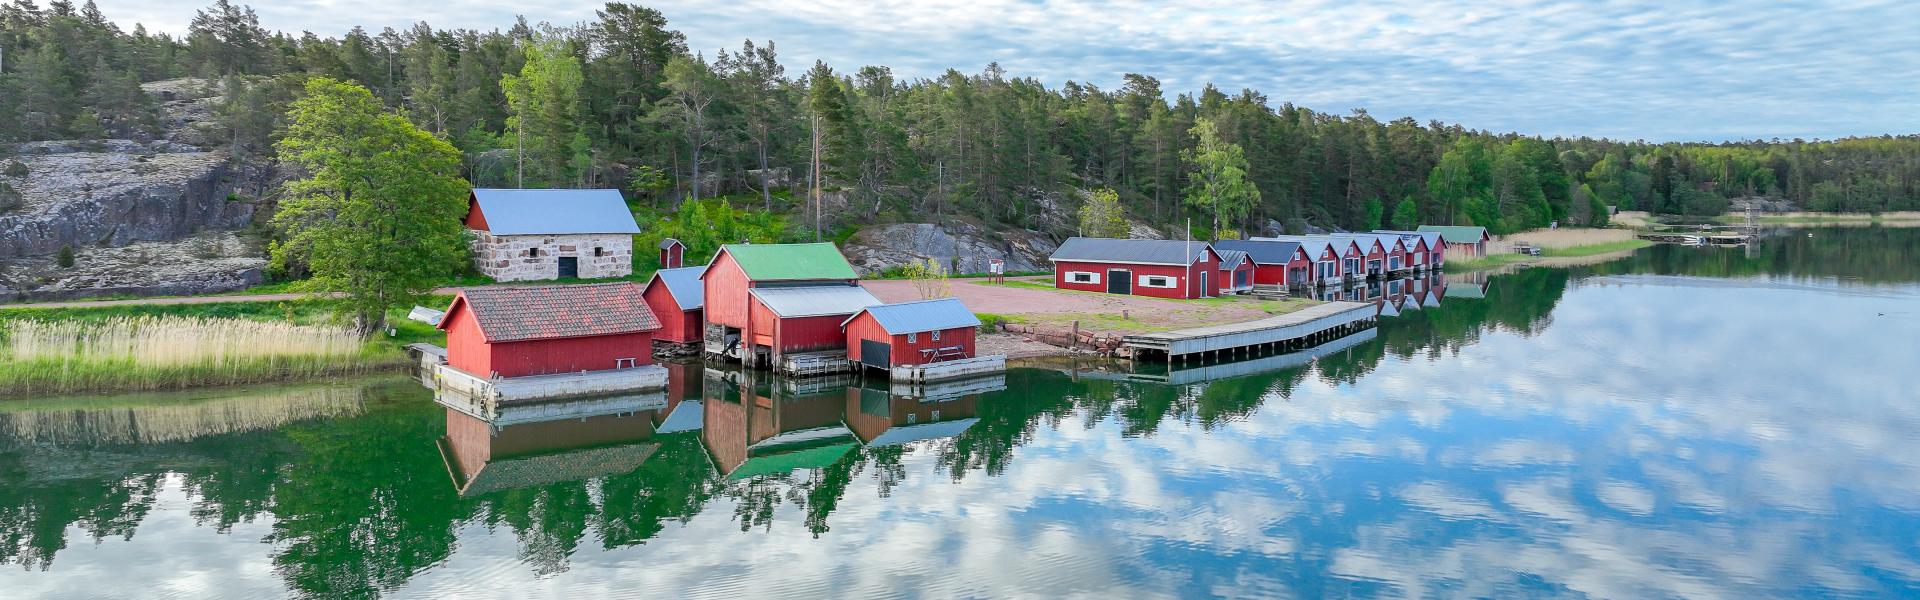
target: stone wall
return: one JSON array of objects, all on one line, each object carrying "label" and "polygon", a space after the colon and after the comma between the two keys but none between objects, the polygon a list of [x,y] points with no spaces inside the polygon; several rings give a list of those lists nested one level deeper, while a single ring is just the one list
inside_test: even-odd
[{"label": "stone wall", "polygon": [[[632,273],[632,235],[619,234],[496,236],[484,231],[473,231],[472,249],[476,268],[480,273],[502,282],[558,279],[559,258],[571,256],[578,259],[579,277],[585,279],[624,277]],[[529,249],[537,250],[534,256],[529,256]]]}]

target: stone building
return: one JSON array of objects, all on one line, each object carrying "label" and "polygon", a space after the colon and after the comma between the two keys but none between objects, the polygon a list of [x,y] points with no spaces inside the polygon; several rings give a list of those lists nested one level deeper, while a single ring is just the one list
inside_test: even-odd
[{"label": "stone building", "polygon": [[618,190],[607,189],[555,189],[551,190],[473,189],[470,198],[470,210],[464,222],[473,235],[472,246],[476,270],[498,281],[552,280],[562,278],[596,279],[628,276],[632,271],[633,236],[640,231]]}]

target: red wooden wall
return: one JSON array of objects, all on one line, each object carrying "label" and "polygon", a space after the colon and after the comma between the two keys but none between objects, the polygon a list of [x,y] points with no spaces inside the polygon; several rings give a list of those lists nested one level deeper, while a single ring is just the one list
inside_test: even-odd
[{"label": "red wooden wall", "polygon": [[442,320],[446,324],[448,359],[449,365],[464,372],[481,377],[487,377],[492,369],[492,355],[474,316],[464,301],[457,300]]},{"label": "red wooden wall", "polygon": [[659,278],[650,281],[643,294],[649,307],[661,323],[662,328],[655,332],[655,338],[676,343],[687,343],[702,339],[701,310],[682,311],[673,298],[670,290]]},{"label": "red wooden wall", "polygon": [[777,343],[776,350],[781,353],[789,353],[839,349],[844,347],[847,340],[839,324],[847,319],[848,314],[809,317],[786,318],[777,320],[775,339]]},{"label": "red wooden wall", "polygon": [[[639,365],[651,364],[651,332],[492,343],[491,370],[503,377],[615,369],[619,359],[635,359],[632,364]],[[473,373],[484,377],[486,373]]]},{"label": "red wooden wall", "polygon": [[481,210],[477,202],[470,198],[469,212],[464,220],[466,228],[474,230],[489,230],[489,227]]},{"label": "red wooden wall", "polygon": [[749,281],[745,274],[727,252],[721,251],[702,276],[705,298],[702,317],[708,322],[735,328],[745,328],[748,319]]}]

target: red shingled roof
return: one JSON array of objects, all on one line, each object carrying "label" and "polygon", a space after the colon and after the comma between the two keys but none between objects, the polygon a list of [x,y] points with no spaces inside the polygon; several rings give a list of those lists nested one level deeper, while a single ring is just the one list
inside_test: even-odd
[{"label": "red shingled roof", "polygon": [[473,287],[463,290],[448,313],[464,302],[473,313],[487,342],[508,342],[541,339],[567,338],[632,333],[659,330],[661,325],[644,300],[641,287],[631,282],[601,284]]}]

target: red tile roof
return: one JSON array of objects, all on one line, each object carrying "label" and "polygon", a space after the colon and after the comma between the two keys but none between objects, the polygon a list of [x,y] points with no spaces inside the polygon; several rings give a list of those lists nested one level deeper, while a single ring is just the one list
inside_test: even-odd
[{"label": "red tile roof", "polygon": [[460,297],[472,311],[488,343],[634,333],[657,330],[662,327],[643,299],[641,286],[632,283],[622,282],[601,284],[473,287],[463,290]]}]

